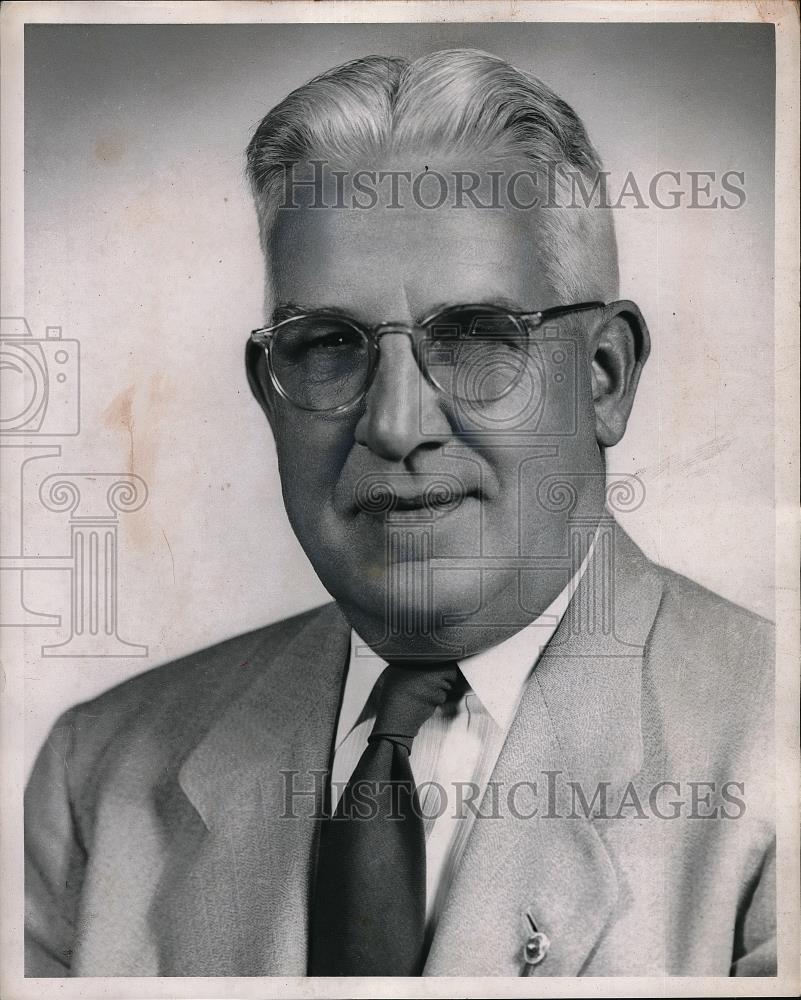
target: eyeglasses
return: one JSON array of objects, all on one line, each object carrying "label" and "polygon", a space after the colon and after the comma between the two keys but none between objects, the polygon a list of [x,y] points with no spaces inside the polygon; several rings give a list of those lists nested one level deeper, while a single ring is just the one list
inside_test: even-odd
[{"label": "eyeglasses", "polygon": [[417,365],[428,382],[446,398],[486,407],[508,395],[525,380],[532,366],[531,333],[550,321],[568,314],[604,307],[604,302],[593,301],[528,312],[515,312],[490,304],[450,305],[416,324],[385,322],[369,329],[347,316],[325,311],[295,314],[273,325],[251,331],[251,341],[264,349],[270,380],[279,394],[299,409],[332,413],[347,410],[365,397],[378,365],[381,337],[391,333],[409,336]]}]

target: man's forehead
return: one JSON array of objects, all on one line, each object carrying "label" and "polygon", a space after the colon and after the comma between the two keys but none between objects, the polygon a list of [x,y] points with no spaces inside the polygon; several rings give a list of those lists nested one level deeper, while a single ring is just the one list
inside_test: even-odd
[{"label": "man's forehead", "polygon": [[[379,195],[375,204],[362,208],[349,204],[304,205],[281,207],[276,213],[272,236],[279,240],[304,240],[310,243],[332,240],[357,240],[373,243],[399,238],[413,245],[439,239],[460,242],[471,242],[477,255],[486,255],[499,240],[512,241],[519,245],[519,251],[533,256],[548,238],[541,211],[532,210],[525,213],[503,206],[489,208],[467,205],[458,208],[451,205],[428,207],[413,203],[394,206],[386,195]],[[481,239],[489,242],[482,247]]]},{"label": "man's forehead", "polygon": [[[522,307],[543,308],[557,303],[545,277],[544,253],[549,234],[538,209],[521,210],[492,195],[492,170],[506,179],[519,164],[443,162],[425,154],[407,162],[400,157],[364,168],[304,165],[294,177],[295,189],[285,189],[271,232],[269,257],[272,283],[277,300],[306,301],[310,294],[341,300],[381,284],[387,297],[404,287],[407,299],[419,299],[422,310],[434,301],[485,301],[491,298],[519,301]],[[458,175],[462,166],[477,174],[479,187],[470,188],[476,178]]]},{"label": "man's forehead", "polygon": [[543,308],[555,304],[538,251],[536,228],[530,220],[502,210],[490,212],[477,209],[430,211],[418,208],[391,209],[382,205],[370,210],[307,207],[280,211],[272,234],[270,258],[274,301],[293,301],[313,308],[338,303],[346,305],[363,303],[365,311],[384,319],[384,314],[420,316],[440,303],[486,301],[517,303],[519,308]]}]

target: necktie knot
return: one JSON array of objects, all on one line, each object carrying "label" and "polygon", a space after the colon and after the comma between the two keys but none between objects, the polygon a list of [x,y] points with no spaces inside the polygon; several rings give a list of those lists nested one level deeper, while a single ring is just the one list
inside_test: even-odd
[{"label": "necktie knot", "polygon": [[455,661],[436,663],[415,661],[390,663],[381,676],[381,686],[375,724],[369,738],[370,743],[382,738],[405,747],[411,753],[411,744],[422,726],[438,707],[444,703],[458,675],[458,668]]}]

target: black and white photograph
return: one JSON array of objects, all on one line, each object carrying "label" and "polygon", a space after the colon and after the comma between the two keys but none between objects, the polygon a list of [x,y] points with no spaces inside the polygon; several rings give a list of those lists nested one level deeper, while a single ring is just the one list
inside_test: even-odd
[{"label": "black and white photograph", "polygon": [[3,6],[3,298],[0,320],[2,527],[3,995],[9,997],[794,996],[799,993],[798,512],[798,5],[787,3],[172,3],[9,3]]}]

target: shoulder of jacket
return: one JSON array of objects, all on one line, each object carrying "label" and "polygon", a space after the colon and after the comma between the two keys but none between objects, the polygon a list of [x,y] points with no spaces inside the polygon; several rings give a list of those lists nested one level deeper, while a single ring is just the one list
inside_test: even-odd
[{"label": "shoulder of jacket", "polygon": [[267,670],[285,645],[310,621],[331,605],[324,605],[206,647],[132,677],[89,700],[75,705],[62,714],[55,728],[70,733],[73,752],[84,758],[99,756],[112,742],[119,743],[127,736],[140,740],[147,734],[199,731],[207,727],[225,708]]},{"label": "shoulder of jacket", "polygon": [[659,567],[664,589],[646,648],[646,681],[662,706],[665,722],[672,716],[701,745],[711,746],[717,743],[730,749],[735,741],[767,747],[772,733],[775,692],[774,625],[763,617],[732,602],[682,575]]},{"label": "shoulder of jacket", "polygon": [[722,635],[726,635],[729,645],[735,644],[745,652],[754,644],[773,641],[774,624],[758,614],[735,603],[681,574],[660,566],[655,566],[663,585],[663,594],[656,623],[663,628],[672,630],[690,646],[698,644],[705,647]]}]

